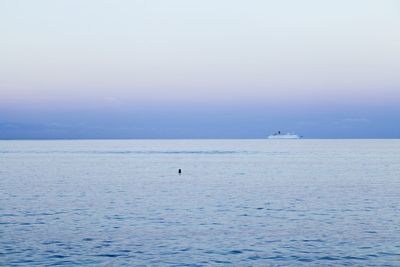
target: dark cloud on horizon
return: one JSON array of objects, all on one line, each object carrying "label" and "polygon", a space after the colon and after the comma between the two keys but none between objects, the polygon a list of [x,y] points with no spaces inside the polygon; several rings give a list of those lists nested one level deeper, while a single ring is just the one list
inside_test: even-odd
[{"label": "dark cloud on horizon", "polygon": [[112,110],[71,111],[23,112],[19,111],[7,116],[0,116],[0,139],[82,139],[157,138],[263,138],[269,134],[278,130],[295,132],[307,138],[400,138],[400,120],[397,114],[400,114],[400,108],[391,110],[367,109],[347,108],[335,110],[323,109],[295,109],[287,110],[283,107],[280,109],[276,107],[262,107],[201,109],[201,107],[185,108],[178,108],[172,109],[124,110],[125,111]]}]

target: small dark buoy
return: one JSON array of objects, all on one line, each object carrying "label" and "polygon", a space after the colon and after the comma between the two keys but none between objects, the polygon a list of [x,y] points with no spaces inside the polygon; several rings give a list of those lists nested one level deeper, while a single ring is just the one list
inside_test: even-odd
[{"label": "small dark buoy", "polygon": [[178,173],[181,174],[181,169],[180,170],[179,168]]}]

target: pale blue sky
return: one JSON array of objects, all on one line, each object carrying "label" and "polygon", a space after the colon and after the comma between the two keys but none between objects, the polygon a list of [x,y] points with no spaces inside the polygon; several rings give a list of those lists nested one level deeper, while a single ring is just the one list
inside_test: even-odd
[{"label": "pale blue sky", "polygon": [[331,1],[311,0],[249,1],[221,0],[215,1],[163,0],[83,0],[1,0],[0,8],[0,138],[29,138],[130,137],[134,138],[223,137],[261,137],[275,130],[299,131],[303,135],[313,137],[400,137],[400,74],[400,2],[395,0],[339,0]]}]

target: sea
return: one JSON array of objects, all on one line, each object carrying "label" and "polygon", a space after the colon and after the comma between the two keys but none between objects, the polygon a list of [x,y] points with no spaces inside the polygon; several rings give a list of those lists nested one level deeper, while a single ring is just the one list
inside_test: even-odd
[{"label": "sea", "polygon": [[400,140],[264,140],[120,140],[0,141],[0,266],[400,266]]}]

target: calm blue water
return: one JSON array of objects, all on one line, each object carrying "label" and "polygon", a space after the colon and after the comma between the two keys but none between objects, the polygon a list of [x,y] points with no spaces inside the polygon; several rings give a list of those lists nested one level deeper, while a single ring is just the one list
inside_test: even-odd
[{"label": "calm blue water", "polygon": [[[0,266],[15,266],[90,265],[97,266],[346,266],[400,266],[400,140],[215,140],[121,141],[0,141]],[[182,175],[177,174],[178,167],[182,169]]]}]

